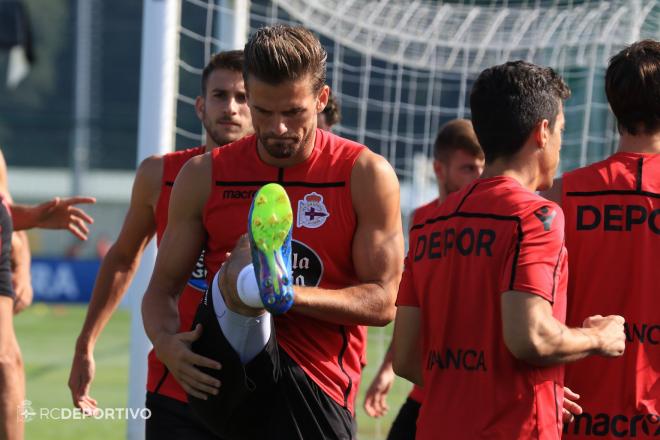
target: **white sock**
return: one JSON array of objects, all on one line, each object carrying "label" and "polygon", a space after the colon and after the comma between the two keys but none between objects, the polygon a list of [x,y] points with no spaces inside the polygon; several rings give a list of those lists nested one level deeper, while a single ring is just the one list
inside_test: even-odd
[{"label": "white sock", "polygon": [[237,278],[237,292],[240,299],[245,305],[256,308],[263,308],[264,306],[259,291],[253,264],[249,264],[242,269]]},{"label": "white sock", "polygon": [[271,315],[266,312],[262,315],[255,317],[244,316],[228,309],[223,299],[218,286],[218,273],[213,280],[211,290],[212,298],[215,314],[224,335],[227,340],[239,356],[242,363],[246,364],[256,357],[264,348],[270,338],[271,332]]}]

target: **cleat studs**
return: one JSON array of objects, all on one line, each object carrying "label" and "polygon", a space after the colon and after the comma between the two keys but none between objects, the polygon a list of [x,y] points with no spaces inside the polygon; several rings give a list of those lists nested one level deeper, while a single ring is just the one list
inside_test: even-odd
[{"label": "cleat studs", "polygon": [[253,221],[253,225],[257,227],[260,227],[263,223],[260,217],[255,217]]},{"label": "cleat studs", "polygon": [[270,305],[273,305],[276,301],[274,295],[270,295],[267,299],[267,303]]},{"label": "cleat studs", "polygon": [[286,285],[285,286],[289,284],[289,280],[287,276],[282,276],[281,281],[282,285]]},{"label": "cleat studs", "polygon": [[287,232],[285,231],[280,231],[279,230],[278,237],[280,240],[284,240],[286,238],[287,234]]},{"label": "cleat studs", "polygon": [[272,282],[270,278],[266,278],[263,282],[263,284],[265,288],[269,288],[272,287]]},{"label": "cleat studs", "polygon": [[273,213],[269,218],[269,221],[270,225],[274,225],[277,224],[278,220],[278,219],[277,215]]},{"label": "cleat studs", "polygon": [[287,293],[284,297],[285,302],[289,303],[292,299],[292,295],[289,293]]},{"label": "cleat studs", "polygon": [[266,203],[267,202],[267,198],[263,195],[261,194],[257,197],[256,204],[258,205],[262,205]]}]

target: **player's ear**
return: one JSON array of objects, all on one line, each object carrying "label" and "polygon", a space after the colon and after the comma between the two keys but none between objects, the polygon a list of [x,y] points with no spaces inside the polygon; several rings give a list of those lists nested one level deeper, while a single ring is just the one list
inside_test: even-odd
[{"label": "player's ear", "polygon": [[538,123],[535,127],[532,133],[532,136],[535,141],[537,148],[542,149],[546,146],[548,142],[550,137],[550,133],[549,122],[547,119],[544,119]]},{"label": "player's ear", "polygon": [[446,181],[447,176],[447,172],[446,167],[442,162],[434,158],[433,162],[433,166],[434,172],[438,181],[439,182],[444,185]]},{"label": "player's ear", "polygon": [[330,91],[330,89],[328,85],[324,85],[320,91],[317,98],[316,110],[317,112],[318,113],[322,112],[325,108],[328,102]]},{"label": "player's ear", "polygon": [[203,97],[201,96],[197,96],[195,102],[195,111],[197,116],[200,121],[203,120],[204,115],[205,111],[205,101]]}]

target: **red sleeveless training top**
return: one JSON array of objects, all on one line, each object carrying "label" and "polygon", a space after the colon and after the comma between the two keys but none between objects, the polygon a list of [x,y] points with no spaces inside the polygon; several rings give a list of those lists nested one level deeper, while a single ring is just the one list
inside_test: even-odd
[{"label": "red sleeveless training top", "polygon": [[[155,217],[157,229],[157,242],[159,245],[167,225],[169,203],[174,182],[183,165],[191,158],[205,153],[205,146],[198,147],[170,153],[163,156],[163,171],[161,188],[155,212]],[[204,252],[202,252],[195,268],[179,299],[178,306],[180,321],[179,331],[189,331],[191,327],[197,308],[207,287],[206,276],[206,270],[204,264]],[[187,397],[185,391],[168,372],[165,366],[156,356],[152,349],[148,357],[148,372],[147,387],[148,391],[158,393],[182,401],[187,402]]]},{"label": "red sleeveless training top", "polygon": [[[247,217],[253,196],[260,187],[271,182],[277,182],[285,188],[291,201],[294,217],[292,253],[293,276],[296,284],[336,289],[359,283],[353,266],[352,245],[356,224],[356,215],[353,208],[350,184],[351,171],[358,157],[365,147],[322,130],[317,130],[314,149],[310,157],[304,162],[288,168],[279,168],[267,165],[258,157],[256,136],[250,136],[213,151],[213,189],[205,207],[204,222],[207,233],[206,261],[210,280],[238,239],[247,229]],[[361,361],[366,345],[366,331],[364,327],[341,325],[319,320],[296,313],[295,306],[292,310],[276,319],[277,336],[279,344],[287,353],[324,392],[341,405],[352,411],[361,373]]]},{"label": "red sleeveless training top", "polygon": [[632,437],[637,438],[660,438],[660,289],[655,277],[660,259],[660,154],[617,153],[602,161],[563,175],[562,204],[566,219],[566,236],[569,259],[570,278],[569,282],[567,324],[580,327],[587,316],[598,314],[604,315],[617,314],[624,316],[627,341],[623,357],[613,359],[594,356],[566,365],[565,384],[581,395],[579,402],[585,412],[564,429],[564,438],[576,439]]}]

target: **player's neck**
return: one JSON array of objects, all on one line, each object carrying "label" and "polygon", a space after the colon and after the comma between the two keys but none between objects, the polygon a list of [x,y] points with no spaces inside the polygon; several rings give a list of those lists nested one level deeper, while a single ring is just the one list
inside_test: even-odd
[{"label": "player's neck", "polygon": [[213,140],[212,140],[210,136],[206,135],[206,143],[204,147],[205,149],[205,153],[211,152],[214,149],[225,144],[219,144]]},{"label": "player's neck", "polygon": [[650,134],[632,135],[626,132],[621,135],[619,145],[618,152],[641,153],[648,153],[655,154],[660,153],[660,131]]},{"label": "player's neck", "polygon": [[446,199],[448,195],[444,185],[439,185],[438,190],[438,203],[439,205],[445,202]]},{"label": "player's neck", "polygon": [[506,161],[502,159],[495,160],[492,164],[487,164],[481,177],[484,178],[503,176],[512,178],[520,183],[524,187],[531,191],[535,191],[538,189],[541,179],[539,171],[536,167],[536,164],[530,161],[521,161],[519,157],[518,160],[510,160]]}]

